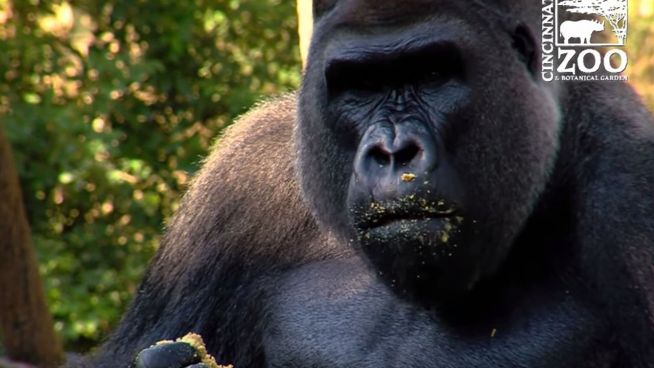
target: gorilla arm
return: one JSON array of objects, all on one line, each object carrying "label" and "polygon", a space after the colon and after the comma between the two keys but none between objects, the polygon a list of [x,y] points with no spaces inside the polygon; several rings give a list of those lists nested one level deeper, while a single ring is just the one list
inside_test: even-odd
[{"label": "gorilla arm", "polygon": [[593,159],[574,159],[578,166],[575,170],[582,174],[577,176],[576,191],[584,194],[575,196],[579,228],[577,232],[580,242],[582,267],[591,283],[592,293],[605,308],[616,330],[623,354],[621,360],[626,361],[634,367],[646,367],[654,361],[654,121],[632,89],[624,83],[614,83],[611,88],[591,83],[575,85],[569,97],[568,105],[577,110],[572,115],[581,117],[584,122],[577,126],[580,145],[574,152]]},{"label": "gorilla arm", "polygon": [[313,239],[320,236],[316,224],[300,199],[294,172],[291,136],[295,117],[296,99],[290,95],[264,104],[252,110],[229,128],[205,162],[182,201],[179,209],[170,222],[160,248],[150,264],[133,302],[114,334],[94,358],[94,367],[126,367],[138,351],[163,339],[174,339],[192,331],[202,335],[210,352],[221,362],[234,363],[241,367],[256,367],[262,358],[259,335],[263,319],[259,305],[266,285],[261,279],[274,276],[290,266],[333,255],[336,251],[325,246],[317,249],[305,246]]},{"label": "gorilla arm", "polygon": [[[501,317],[493,313],[494,305],[482,306],[484,323],[465,323],[448,321],[434,313],[399,298],[380,282],[357,257],[310,263],[288,271],[268,284],[267,296],[260,305],[267,318],[260,343],[264,350],[265,367],[433,367],[461,368],[489,366],[512,367],[608,367],[613,359],[603,354],[609,344],[597,344],[606,332],[600,316],[587,306],[557,290],[550,290],[550,285],[530,285],[528,293],[517,299],[514,294]],[[149,360],[142,359],[136,368],[187,367],[200,361],[186,345],[178,344],[174,350],[165,351],[158,347],[145,350]]]},{"label": "gorilla arm", "polygon": [[[493,298],[500,304],[507,303],[501,312],[492,302],[478,304],[481,321],[452,321],[399,298],[370,272],[368,267],[355,258],[345,260],[331,260],[305,265],[288,273],[280,279],[280,287],[271,299],[268,325],[263,335],[263,343],[268,367],[444,367],[451,368],[486,367],[609,367],[613,358],[603,353],[609,349],[605,328],[600,316],[587,306],[568,296],[561,290],[552,290],[549,284],[530,285],[521,295],[499,291]],[[513,289],[520,280],[501,283],[507,289]]]}]

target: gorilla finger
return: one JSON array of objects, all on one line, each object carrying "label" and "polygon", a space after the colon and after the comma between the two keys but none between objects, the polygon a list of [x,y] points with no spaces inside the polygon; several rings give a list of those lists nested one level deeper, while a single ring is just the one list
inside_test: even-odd
[{"label": "gorilla finger", "polygon": [[197,350],[192,346],[185,342],[176,342],[157,345],[143,350],[137,355],[134,365],[135,368],[182,368],[200,362],[201,358]]}]

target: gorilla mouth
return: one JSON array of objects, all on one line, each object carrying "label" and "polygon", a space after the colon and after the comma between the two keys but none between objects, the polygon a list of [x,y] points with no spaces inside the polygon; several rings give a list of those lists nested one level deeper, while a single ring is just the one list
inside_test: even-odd
[{"label": "gorilla mouth", "polygon": [[397,223],[405,221],[408,222],[416,222],[429,220],[440,219],[446,217],[450,217],[454,215],[454,211],[450,214],[435,215],[431,213],[420,213],[410,212],[406,214],[392,214],[388,216],[382,217],[375,219],[368,223],[366,229],[371,229],[388,226]]},{"label": "gorilla mouth", "polygon": [[396,201],[386,202],[371,202],[365,211],[355,211],[356,227],[361,230],[364,231],[387,226],[402,222],[411,222],[415,223],[430,220],[440,219],[457,216],[457,212],[456,207],[441,200],[434,202],[423,199],[415,199],[413,195]]}]

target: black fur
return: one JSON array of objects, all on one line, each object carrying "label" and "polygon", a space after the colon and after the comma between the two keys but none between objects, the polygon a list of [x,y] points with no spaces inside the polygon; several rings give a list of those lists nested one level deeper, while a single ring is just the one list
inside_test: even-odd
[{"label": "black fur", "polygon": [[[654,121],[629,86],[620,82],[545,84],[536,79],[538,42],[531,37],[540,26],[540,2],[460,1],[412,0],[402,1],[345,0],[320,2],[308,67],[298,101],[292,95],[261,105],[230,128],[201,170],[168,227],[164,241],[120,327],[95,358],[94,367],[127,366],[137,352],[160,339],[173,338],[192,331],[202,334],[209,350],[220,361],[241,367],[391,367],[654,367]],[[425,231],[424,237],[400,237],[392,227],[366,239],[366,216],[378,216],[365,208],[389,193],[397,194],[383,205],[394,216],[409,216],[413,203],[398,200],[413,193],[426,201],[449,199],[463,217],[455,248],[439,231]],[[424,171],[429,181],[390,181],[376,169],[362,169],[370,152],[383,162],[401,159],[387,135],[405,137],[420,152],[433,151],[440,161]],[[365,104],[406,81],[423,84],[423,58],[446,56],[457,56],[457,66],[428,81],[425,93],[412,100],[389,96],[380,104]],[[373,74],[392,70],[400,62],[416,68],[400,77]],[[425,256],[418,247],[447,248],[446,255]],[[423,167],[411,153],[405,161],[407,170]],[[398,121],[411,121],[400,130]]]},{"label": "black fur", "polygon": [[161,339],[178,337],[190,331],[200,332],[213,354],[244,367],[259,366],[263,360],[263,348],[259,343],[265,317],[265,296],[270,286],[268,280],[299,264],[330,257],[334,252],[326,247],[316,248],[305,246],[321,236],[314,221],[301,202],[292,164],[291,136],[295,113],[295,97],[289,96],[259,106],[227,130],[197,176],[168,227],[160,249],[152,261],[133,303],[117,330],[103,347],[94,363],[95,367],[126,367],[138,351]]}]

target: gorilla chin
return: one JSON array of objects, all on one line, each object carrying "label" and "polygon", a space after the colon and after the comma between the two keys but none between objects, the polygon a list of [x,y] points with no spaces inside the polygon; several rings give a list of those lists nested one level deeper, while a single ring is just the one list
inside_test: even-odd
[{"label": "gorilla chin", "polygon": [[444,200],[431,201],[425,198],[414,194],[390,201],[371,201],[367,204],[355,206],[350,213],[357,236],[357,246],[379,276],[400,296],[428,306],[463,295],[471,289],[479,278],[479,272],[471,260],[478,259],[469,237],[472,221],[468,221],[458,205]]}]

